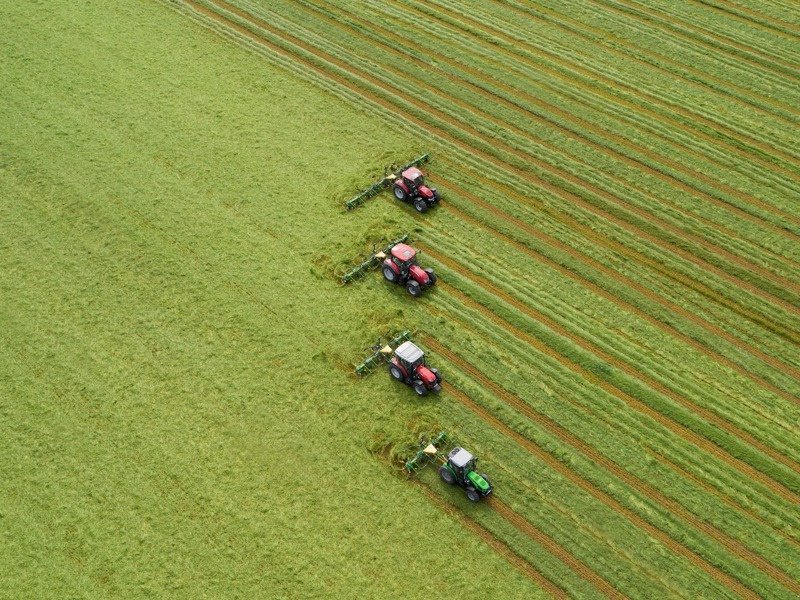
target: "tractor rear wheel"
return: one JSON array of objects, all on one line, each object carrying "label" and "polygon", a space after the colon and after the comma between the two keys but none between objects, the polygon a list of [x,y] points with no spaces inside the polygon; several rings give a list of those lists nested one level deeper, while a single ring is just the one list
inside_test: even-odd
[{"label": "tractor rear wheel", "polygon": [[417,297],[421,295],[423,291],[419,283],[415,280],[409,280],[406,285],[406,289],[412,296]]},{"label": "tractor rear wheel", "polygon": [[470,487],[471,488],[467,488],[466,493],[469,500],[473,502],[478,502],[481,498],[480,494],[474,488]]},{"label": "tractor rear wheel", "polygon": [[407,194],[405,190],[401,187],[397,185],[395,185],[393,191],[395,196],[398,200],[405,201],[407,196]]},{"label": "tractor rear wheel", "polygon": [[397,281],[398,275],[392,268],[388,266],[384,266],[382,271],[384,278],[388,281],[393,283]]},{"label": "tractor rear wheel", "polygon": [[449,485],[454,485],[456,481],[455,477],[451,471],[444,465],[439,468],[439,473],[440,477],[443,481]]},{"label": "tractor rear wheel", "polygon": [[423,213],[427,211],[428,207],[428,205],[426,201],[420,198],[414,201],[414,207],[418,212]]},{"label": "tractor rear wheel", "polygon": [[412,385],[415,392],[420,396],[425,396],[428,392],[428,390],[424,383],[420,380],[415,380]]},{"label": "tractor rear wheel", "polygon": [[390,374],[393,378],[399,381],[403,381],[404,377],[401,371],[397,366],[392,364],[389,368]]}]

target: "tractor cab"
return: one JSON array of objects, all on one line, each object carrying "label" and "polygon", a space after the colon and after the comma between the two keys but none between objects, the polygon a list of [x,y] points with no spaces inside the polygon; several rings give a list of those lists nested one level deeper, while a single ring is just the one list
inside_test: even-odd
[{"label": "tractor cab", "polygon": [[409,372],[413,372],[421,365],[425,365],[425,360],[423,351],[409,340],[400,345],[395,351],[395,355],[402,366]]},{"label": "tractor cab", "polygon": [[468,451],[462,448],[455,448],[448,454],[448,460],[453,467],[459,479],[466,479],[466,472],[475,471],[475,457]]},{"label": "tractor cab", "polygon": [[412,193],[420,187],[424,185],[424,175],[417,167],[410,167],[401,173],[403,181]]},{"label": "tractor cab", "polygon": [[400,268],[401,272],[407,271],[410,266],[416,262],[416,250],[409,245],[401,243],[392,247],[390,252],[392,261]]}]

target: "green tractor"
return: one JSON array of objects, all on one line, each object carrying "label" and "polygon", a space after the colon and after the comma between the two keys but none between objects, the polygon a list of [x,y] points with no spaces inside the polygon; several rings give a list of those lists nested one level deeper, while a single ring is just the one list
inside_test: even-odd
[{"label": "green tractor", "polygon": [[449,452],[447,459],[439,469],[439,474],[442,480],[450,485],[458,485],[466,490],[466,495],[470,501],[477,502],[487,497],[492,493],[493,489],[486,475],[477,473],[475,469],[477,460],[471,453],[459,446]]},{"label": "green tractor", "polygon": [[447,443],[449,437],[442,431],[438,435],[429,440],[424,439],[420,441],[419,451],[404,463],[406,469],[411,475],[433,461],[441,463],[439,474],[442,480],[451,485],[457,485],[465,489],[469,500],[477,502],[489,496],[494,491],[486,474],[478,474],[475,469],[477,460],[471,453],[460,447],[453,448],[448,454],[446,460],[439,449]]}]

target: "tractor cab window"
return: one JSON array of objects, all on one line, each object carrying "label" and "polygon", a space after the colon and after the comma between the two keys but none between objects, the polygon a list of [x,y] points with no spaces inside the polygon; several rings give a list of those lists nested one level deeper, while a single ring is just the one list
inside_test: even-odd
[{"label": "tractor cab window", "polygon": [[401,260],[396,257],[393,257],[393,260],[396,265],[402,270],[407,270],[414,262],[414,258],[404,261]]}]

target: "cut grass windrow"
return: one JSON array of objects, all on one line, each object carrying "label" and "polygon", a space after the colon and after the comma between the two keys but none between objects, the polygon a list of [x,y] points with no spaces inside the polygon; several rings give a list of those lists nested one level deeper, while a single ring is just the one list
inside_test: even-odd
[{"label": "cut grass windrow", "polygon": [[[411,108],[413,112],[424,116],[416,117],[405,112],[401,115],[405,120],[414,122],[430,131],[435,131],[443,139],[495,166],[503,165],[521,177],[529,179],[534,176],[526,166],[530,157],[519,151],[511,150],[520,157],[514,166],[507,161],[498,163],[496,158],[491,152],[491,144],[484,138],[462,131],[453,118],[419,99],[404,97],[403,92],[368,72],[357,70],[346,62],[301,40],[283,30],[275,31],[273,26],[256,17],[232,7],[227,7],[237,12],[237,16],[257,28],[281,37],[288,44],[311,55],[329,67],[334,65],[343,75],[368,84],[382,96],[377,99],[362,87],[361,93],[375,102],[395,113],[405,105]],[[703,259],[697,259],[697,254],[702,252],[698,247],[688,252],[673,241],[668,241],[674,253],[691,262],[696,262],[741,286],[767,295],[777,303],[794,310],[799,310],[792,303],[781,300],[725,271],[708,263]],[[638,235],[657,242],[655,233],[663,232],[663,228],[654,227],[647,218],[638,217],[639,225],[633,225],[600,209],[602,215],[618,224],[636,229]],[[574,201],[590,206],[598,213],[597,207],[575,194],[539,179],[541,186],[569,201]],[[595,188],[596,192],[613,203],[613,196]],[[536,161],[536,165],[542,166],[545,170],[553,171],[554,166]],[[214,4],[226,10],[226,3],[221,0]],[[644,231],[640,226],[644,223],[648,223],[647,227],[652,233]],[[435,117],[442,125],[435,125],[432,121]],[[456,138],[452,135],[454,130],[460,132]],[[734,262],[742,262],[738,257],[734,257]],[[481,146],[485,150],[477,150],[476,145]],[[594,193],[595,201],[600,197]],[[560,178],[562,185],[567,181]],[[746,268],[739,273],[750,271]],[[573,178],[567,174],[568,180]],[[723,254],[728,251],[720,250]]]},{"label": "cut grass windrow", "polygon": [[722,79],[715,74],[696,68],[692,65],[639,44],[635,44],[619,37],[612,42],[607,37],[607,32],[599,28],[544,6],[538,5],[523,4],[515,0],[494,0],[508,7],[520,16],[532,17],[595,44],[603,46],[604,50],[626,59],[645,64],[654,69],[680,78],[685,81],[706,87],[717,92],[734,98],[746,104],[772,114],[791,113],[793,121],[800,113],[795,106],[770,97],[755,90],[744,87],[732,81]]},{"label": "cut grass windrow", "polygon": [[[756,205],[765,212],[780,211],[773,206],[689,167],[588,121],[555,105],[544,101],[525,91],[513,88],[474,69],[461,64],[427,46],[424,54],[432,60],[425,61],[417,57],[408,46],[405,38],[376,22],[369,22],[354,12],[347,12],[327,2],[312,3],[301,0],[300,4],[313,14],[326,21],[328,28],[348,28],[346,35],[358,37],[380,45],[400,59],[417,65],[420,69],[437,73],[440,77],[465,85],[487,100],[487,108],[497,101],[520,116],[520,122],[532,118],[559,130],[566,135],[617,157],[622,161],[687,192],[698,196],[715,206],[729,210],[741,217],[759,225],[769,225],[771,231],[795,240],[795,235],[785,229],[781,221],[771,220],[751,209]],[[739,202],[719,198],[711,192],[705,191],[705,185],[737,198]],[[777,218],[784,221],[796,219],[793,215],[777,214]],[[513,129],[518,126],[506,120],[502,122]],[[697,179],[701,184],[686,181],[685,177]],[[448,65],[450,71],[441,68],[439,63]],[[558,119],[550,117],[549,113],[557,115]],[[571,121],[575,126],[564,125]],[[725,233],[725,228],[715,224]],[[681,173],[680,177],[671,172]]]},{"label": "cut grass windrow", "polygon": [[[423,483],[415,482],[423,491],[430,502],[445,513],[456,519],[464,526],[476,535],[493,550],[502,556],[522,573],[554,598],[566,599],[570,597],[563,589],[540,573],[533,565],[518,554],[505,543],[484,527],[444,500]],[[543,547],[550,551],[549,547],[539,544]],[[563,549],[557,546],[563,554]]]},{"label": "cut grass windrow", "polygon": [[646,532],[673,552],[686,558],[694,565],[743,598],[755,600],[760,596],[736,579],[710,563],[697,553],[681,544],[622,504],[612,496],[597,487],[570,469],[556,458],[517,432],[452,385],[448,387],[448,394],[492,427],[513,440],[566,479],[604,504],[625,517],[635,525]]},{"label": "cut grass windrow", "polygon": [[729,54],[760,68],[765,71],[779,73],[790,81],[797,75],[797,65],[785,60],[781,57],[746,45],[703,28],[697,25],[687,23],[681,19],[657,9],[645,6],[638,2],[619,0],[593,0],[595,2],[646,22],[652,26],[663,28],[678,36],[703,45],[714,51]]},{"label": "cut grass windrow", "polygon": [[415,0],[402,0],[406,8],[414,7],[415,14],[436,20],[445,26],[484,39],[484,43],[492,44],[493,51],[509,56],[517,63],[528,61],[543,63],[536,55],[544,57],[543,64],[554,64],[557,70],[563,69],[569,83],[577,86],[580,82],[614,102],[623,101],[622,92],[635,103],[637,111],[644,112],[648,105],[669,115],[696,134],[698,128],[703,130],[718,142],[725,141],[738,147],[752,158],[753,154],[761,155],[776,165],[796,173],[800,170],[796,156],[775,145],[773,140],[756,137],[754,132],[743,132],[732,124],[721,122],[717,114],[701,114],[688,108],[673,100],[634,86],[632,82],[623,82],[549,50],[509,36],[504,31],[475,20],[463,11],[455,12],[444,8],[437,2],[435,10],[432,4],[422,5]]},{"label": "cut grass windrow", "polygon": [[621,467],[544,414],[537,411],[518,397],[493,382],[476,368],[428,335],[425,339],[428,346],[478,382],[497,398],[550,432],[630,487],[664,508],[691,526],[711,537],[735,555],[746,560],[796,594],[800,594],[800,583],[753,551],[740,541],[725,533],[713,525],[698,518],[677,501],[664,495],[654,487]]},{"label": "cut grass windrow", "polygon": [[[460,274],[493,295],[518,309],[521,313],[538,322],[564,338],[632,378],[641,382],[664,397],[687,410],[689,415],[697,415],[713,426],[725,432],[733,438],[751,446],[765,456],[783,465],[796,475],[800,473],[800,463],[767,445],[718,414],[697,404],[686,394],[646,373],[639,365],[630,359],[624,361],[612,348],[611,353],[588,338],[577,334],[540,311],[534,309],[481,276],[456,261],[428,248],[424,250],[436,260],[451,269],[457,270]],[[761,461],[751,459],[756,469]],[[716,443],[725,447],[717,437]],[[420,250],[425,247],[418,244]]]},{"label": "cut grass windrow", "polygon": [[[759,482],[765,487],[788,502],[795,504],[800,503],[800,496],[785,484],[755,468],[748,463],[735,456],[703,435],[699,434],[672,416],[666,415],[611,383],[593,373],[574,359],[563,354],[519,328],[474,299],[446,283],[437,283],[443,291],[456,299],[461,303],[483,315],[503,330],[550,358],[610,395],[622,401],[633,410],[643,414],[684,440],[707,452],[732,468]],[[713,434],[713,430],[707,430],[706,435]]]},{"label": "cut grass windrow", "polygon": [[794,37],[800,37],[800,26],[752,9],[737,3],[723,0],[694,0],[704,5],[712,7],[727,14],[736,16],[747,22],[757,23],[774,31],[785,33]]},{"label": "cut grass windrow", "polygon": [[[407,104],[417,109],[428,123],[429,128],[436,127],[431,119],[436,119],[444,129],[439,129],[449,140],[464,149],[464,142],[459,139],[472,140],[471,150],[473,155],[480,154],[483,159],[497,166],[502,164],[525,179],[533,175],[530,170],[531,166],[548,173],[548,179],[554,178],[562,186],[550,185],[548,189],[569,199],[579,199],[586,205],[587,201],[570,192],[565,192],[562,188],[568,185],[579,194],[581,189],[589,192],[594,202],[587,202],[597,211],[595,205],[599,202],[601,211],[608,217],[608,210],[616,212],[615,201],[617,197],[558,168],[542,161],[530,162],[530,155],[511,146],[495,142],[494,146],[502,146],[511,154],[518,158],[511,163],[508,158],[497,163],[493,146],[485,135],[476,130],[477,135],[463,130],[463,123],[427,102],[406,96],[389,80],[358,68],[327,52],[298,39],[282,28],[276,35],[283,35],[292,43],[302,47],[326,61],[333,63],[350,76],[368,82],[383,94],[387,94],[388,100],[398,106]],[[761,287],[742,280],[741,275],[746,273],[751,277],[753,270],[759,271],[759,267],[724,249],[717,248],[716,252],[727,256],[731,262],[726,264],[739,263],[742,268],[733,268],[734,274],[708,263],[706,258],[698,260],[697,255],[712,251],[712,244],[694,235],[679,231],[665,222],[651,223],[653,219],[640,209],[633,208],[628,213],[622,212],[629,219],[611,216],[615,223],[623,222],[630,226],[631,212],[635,213],[634,220],[639,234],[653,240],[666,230],[672,231],[668,241],[672,252],[679,255],[685,260],[703,265],[709,270],[756,294],[762,295],[790,311],[800,311],[794,302],[777,298],[774,293],[783,294],[793,287],[800,288],[781,278],[767,291]],[[684,250],[678,239],[690,238],[702,247]],[[273,27],[250,15],[250,19],[259,27]],[[484,149],[476,150],[476,143]],[[453,137],[452,131],[458,132],[457,137]],[[546,183],[541,180],[542,188]],[[650,230],[645,232],[642,227]]]},{"label": "cut grass windrow", "polygon": [[[689,345],[739,374],[746,377],[775,394],[790,402],[797,403],[797,398],[720,352],[717,345],[697,338],[676,327],[673,319],[659,319],[621,295],[607,289],[609,281],[616,281],[650,301],[657,303],[669,311],[705,328],[702,321],[689,311],[654,294],[640,284],[611,269],[605,264],[484,201],[450,179],[443,179],[446,189],[508,223],[526,234],[586,265],[589,273],[602,275],[602,277],[589,277],[572,265],[564,264],[491,226],[485,221],[479,220],[452,203],[448,203],[444,208],[474,225],[505,241],[519,250],[556,270],[564,276],[573,279],[600,296],[617,304],[626,310]],[[568,226],[579,230],[585,226],[576,222],[568,222]],[[514,191],[509,188],[503,192],[513,198]],[[539,206],[537,210],[543,210],[547,207]]]}]

